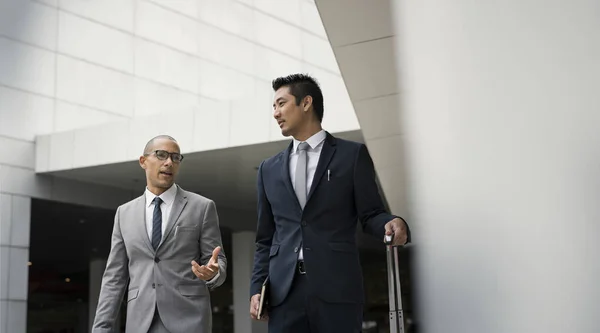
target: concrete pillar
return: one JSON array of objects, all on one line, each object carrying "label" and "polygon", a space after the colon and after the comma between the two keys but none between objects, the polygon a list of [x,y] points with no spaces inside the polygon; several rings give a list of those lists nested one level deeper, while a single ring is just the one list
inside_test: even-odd
[{"label": "concrete pillar", "polygon": [[250,294],[249,296],[251,274],[253,266],[255,243],[255,232],[245,231],[232,234],[232,249],[233,253],[232,257],[233,287],[233,299],[234,333],[267,333],[267,324],[263,322],[258,322],[251,319],[249,314],[250,302]]},{"label": "concrete pillar", "polygon": [[90,331],[94,321],[97,306],[101,287],[102,277],[106,268],[107,260],[103,258],[95,258],[90,261],[89,289],[89,312],[88,317],[89,319],[88,324]]},{"label": "concrete pillar", "polygon": [[82,303],[77,303],[78,321],[77,320],[76,332],[91,332],[88,325],[89,303],[85,302],[80,302]]},{"label": "concrete pillar", "polygon": [[31,197],[2,193],[0,197],[0,333],[25,333],[27,326],[27,313],[29,245],[31,206]]},{"label": "concrete pillar", "polygon": [[421,320],[426,332],[506,332],[519,333],[542,332],[600,332],[600,260],[600,241],[600,104],[598,79],[600,75],[599,2],[588,0],[559,1],[535,0],[476,1],[422,0],[418,1],[394,1],[399,77],[403,91],[400,97],[406,134],[409,200],[415,240],[419,245],[418,259]]}]

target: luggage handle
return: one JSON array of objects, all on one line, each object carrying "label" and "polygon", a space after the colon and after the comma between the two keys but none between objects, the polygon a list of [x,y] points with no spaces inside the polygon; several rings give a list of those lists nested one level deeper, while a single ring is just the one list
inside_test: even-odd
[{"label": "luggage handle", "polygon": [[399,255],[398,251],[401,246],[396,245],[392,245],[393,235],[385,235],[384,240],[386,246],[388,281],[389,301],[390,333],[404,333],[404,322],[402,304],[402,299],[399,264]]},{"label": "luggage handle", "polygon": [[384,243],[387,245],[391,245],[393,238],[393,234],[391,235],[385,235],[384,239]]}]

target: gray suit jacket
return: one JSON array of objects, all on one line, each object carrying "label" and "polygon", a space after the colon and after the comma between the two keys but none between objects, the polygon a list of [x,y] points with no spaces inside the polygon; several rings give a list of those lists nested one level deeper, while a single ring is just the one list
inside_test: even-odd
[{"label": "gray suit jacket", "polygon": [[194,193],[188,192],[178,187],[175,199],[162,241],[155,253],[148,237],[145,221],[145,199],[144,195],[119,207],[116,212],[113,232],[111,249],[103,279],[92,332],[96,333],[113,332],[114,326],[125,291],[127,292],[127,311],[126,332],[147,332],[150,327],[156,307],[166,328],[172,333],[185,332],[209,333],[212,328],[212,316],[209,290],[222,284],[226,277],[226,259],[223,249],[219,256],[220,276],[207,283],[197,278],[191,270],[191,261],[195,260],[200,264],[206,264],[211,257],[214,248],[222,245],[216,208],[213,201]]}]

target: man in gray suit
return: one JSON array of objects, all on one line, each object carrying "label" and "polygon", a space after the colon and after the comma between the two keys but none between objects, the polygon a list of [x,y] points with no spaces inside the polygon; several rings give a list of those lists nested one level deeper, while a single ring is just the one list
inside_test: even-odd
[{"label": "man in gray suit", "polygon": [[113,332],[121,302],[127,287],[127,311],[126,332],[173,333],[186,332],[207,333],[212,331],[212,317],[209,290],[221,285],[226,277],[226,258],[223,251],[216,208],[213,201],[199,195],[185,191],[175,184],[175,178],[183,158],[177,143],[172,137],[162,135],[149,140],[139,161],[146,174],[147,186],[143,195],[119,207],[116,212],[110,253],[103,279],[92,333]]}]

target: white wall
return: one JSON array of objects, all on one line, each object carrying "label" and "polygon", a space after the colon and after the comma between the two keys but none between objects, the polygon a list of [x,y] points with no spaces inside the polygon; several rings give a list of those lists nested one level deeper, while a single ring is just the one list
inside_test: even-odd
[{"label": "white wall", "polygon": [[[0,105],[0,134],[30,141],[39,135],[68,131],[72,134],[58,134],[39,148],[47,147],[44,158],[55,160],[36,171],[45,171],[130,160],[149,138],[165,132],[176,137],[187,152],[259,143],[283,139],[272,115],[272,98],[271,79],[295,72],[306,72],[315,76],[323,87],[326,111],[323,127],[334,133],[359,129],[357,119],[315,5],[311,0],[209,1],[192,0],[58,1],[56,7],[50,2],[2,0],[0,16]],[[112,154],[96,154],[90,161],[80,147],[90,151],[110,149]],[[128,137],[125,149],[113,149],[121,145],[109,138]],[[132,156],[126,151],[134,145],[136,153]],[[110,141],[97,140],[101,135]],[[76,162],[61,161],[63,157]]]},{"label": "white wall", "polygon": [[[270,81],[275,77],[295,72],[312,73],[322,84],[328,109],[325,126],[332,131],[356,130],[358,125],[334,57],[314,3],[306,0],[258,0],[254,1],[212,0],[142,0],[100,1],[63,0],[59,1],[1,0],[0,8],[0,135],[31,141],[38,135],[72,130],[136,117],[186,111],[198,119],[223,124],[217,127],[205,127],[193,124],[194,130],[210,131],[216,135],[226,129],[227,136],[217,136],[223,146],[257,143],[282,138],[271,114],[271,94]],[[154,118],[157,124],[165,118]]]},{"label": "white wall", "polygon": [[375,165],[376,171],[389,206],[393,213],[408,218],[408,206],[404,170],[404,132],[401,122],[399,100],[403,90],[398,81],[394,48],[396,41],[390,2],[395,0],[317,0],[316,2],[339,66],[343,74],[360,125],[361,131]]},{"label": "white wall", "polygon": [[599,244],[600,224],[600,104],[598,79],[600,75],[600,5],[597,1],[577,0],[567,2],[534,0],[484,2],[424,0],[396,2],[395,19],[398,41],[399,77],[405,90],[402,97],[407,143],[408,178],[412,217],[419,227],[414,238],[420,245],[418,286],[421,292],[422,320],[427,332],[487,332],[491,333],[572,332],[591,333],[600,331]]}]

